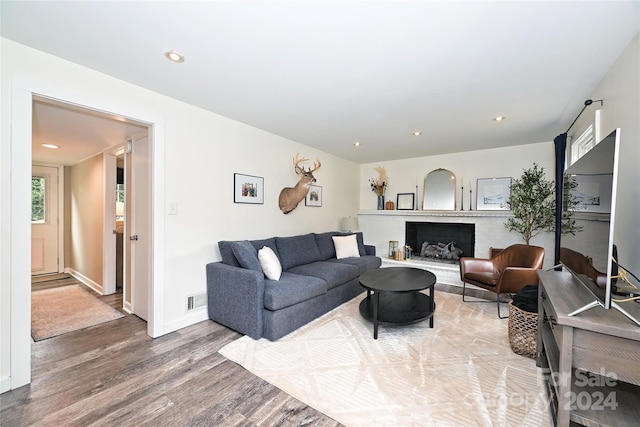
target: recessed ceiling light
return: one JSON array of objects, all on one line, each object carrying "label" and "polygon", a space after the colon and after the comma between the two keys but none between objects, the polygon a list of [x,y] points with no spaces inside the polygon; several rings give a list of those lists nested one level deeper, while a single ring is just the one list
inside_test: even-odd
[{"label": "recessed ceiling light", "polygon": [[163,54],[170,60],[177,63],[181,63],[184,62],[184,56],[172,50],[168,51]]},{"label": "recessed ceiling light", "polygon": [[492,119],[492,120],[498,122],[506,120],[507,117],[505,116],[497,116]]},{"label": "recessed ceiling light", "polygon": [[43,147],[52,149],[56,149],[60,148],[60,146],[53,144],[51,144],[45,143],[40,145]]},{"label": "recessed ceiling light", "polygon": [[411,134],[414,136],[418,136],[422,135],[422,132],[420,131],[415,131]]},{"label": "recessed ceiling light", "polygon": [[353,145],[356,147],[360,147],[361,145],[361,143],[356,141]]}]

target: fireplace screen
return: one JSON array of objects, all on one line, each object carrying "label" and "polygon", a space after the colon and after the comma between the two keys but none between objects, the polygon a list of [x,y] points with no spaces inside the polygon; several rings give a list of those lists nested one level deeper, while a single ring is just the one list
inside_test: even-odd
[{"label": "fireplace screen", "polygon": [[413,222],[406,222],[405,229],[405,237],[407,245],[411,247],[413,256],[440,260],[448,262],[457,262],[460,257],[473,257],[475,244],[475,224],[453,223]]}]

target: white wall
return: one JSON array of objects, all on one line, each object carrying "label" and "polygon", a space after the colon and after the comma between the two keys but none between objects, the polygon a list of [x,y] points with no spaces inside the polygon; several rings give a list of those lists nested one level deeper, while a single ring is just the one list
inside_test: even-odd
[{"label": "white wall", "polygon": [[640,208],[640,34],[638,34],[621,55],[595,90],[591,96],[592,100],[603,99],[604,104],[601,108],[601,130],[603,138],[616,128],[620,128],[620,142],[618,188],[616,208],[614,240],[618,247],[619,262],[640,277],[640,222],[638,214]]},{"label": "white wall", "polygon": [[[30,117],[23,105],[17,114],[11,100],[17,87],[51,96],[135,118],[158,117],[162,123],[161,134],[156,134],[158,147],[164,151],[164,164],[154,166],[165,172],[156,187],[163,189],[164,205],[159,213],[164,223],[163,234],[156,237],[163,241],[164,252],[154,254],[156,264],[160,269],[154,280],[164,284],[161,290],[163,303],[158,329],[163,334],[206,318],[204,310],[187,317],[185,309],[185,296],[205,291],[205,264],[220,259],[216,243],[223,239],[257,238],[337,229],[339,217],[354,214],[357,209],[358,168],[356,164],[130,84],[5,39],[0,39],[2,92],[0,161],[2,165],[0,225],[2,233],[0,272],[0,310],[2,318],[0,350],[0,378],[4,389],[16,365],[24,361],[11,361],[12,346],[19,345],[22,353],[27,353],[29,336],[11,337],[11,321],[17,313],[12,311],[11,290],[20,288],[18,306],[23,315],[24,331],[28,331],[29,265],[24,263],[17,284],[10,268],[20,262],[12,257],[10,239],[13,232],[28,236],[29,230],[11,229],[19,221],[12,217],[11,194],[16,188],[25,193],[21,199],[28,197],[28,185],[17,186],[11,182],[11,168],[23,168],[21,175],[28,176],[31,164],[14,163],[16,156],[12,157],[11,126],[22,115]],[[291,214],[285,215],[278,210],[277,199],[280,189],[298,182],[291,163],[296,154],[322,161],[322,167],[314,174],[323,189],[323,207],[305,207],[303,202]],[[261,205],[233,204],[233,176],[234,172],[263,176],[265,184],[265,203]],[[178,204],[178,215],[166,215],[166,205],[172,201]],[[22,135],[23,150],[28,150],[29,138]],[[28,205],[23,201],[20,208],[28,212]]]},{"label": "white wall", "polygon": [[69,264],[64,266],[99,284],[100,288],[104,288],[103,277],[104,226],[104,204],[105,196],[103,155],[99,154],[69,168],[68,180],[70,181],[70,209],[68,213],[71,219],[70,223],[71,227],[70,233],[71,237],[69,244],[71,256]]}]

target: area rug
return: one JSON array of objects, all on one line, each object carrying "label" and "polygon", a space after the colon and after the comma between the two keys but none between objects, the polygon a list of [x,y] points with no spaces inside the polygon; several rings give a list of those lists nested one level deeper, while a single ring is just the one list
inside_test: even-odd
[{"label": "area rug", "polygon": [[497,318],[495,304],[463,303],[460,295],[436,291],[435,300],[437,305],[434,328],[430,329],[427,321],[408,326],[380,327],[378,339],[373,339],[372,324],[361,317],[358,308],[360,297],[348,302],[275,342],[264,339],[254,340],[245,336],[223,347],[219,353],[301,401],[349,427],[364,426],[534,426],[551,425],[551,420],[541,374],[534,360],[513,353],[508,342],[508,322]]},{"label": "area rug", "polygon": [[124,315],[92,295],[86,290],[77,285],[70,285],[61,287],[36,291],[32,292],[32,337],[34,341],[38,341],[112,320],[123,317]]}]

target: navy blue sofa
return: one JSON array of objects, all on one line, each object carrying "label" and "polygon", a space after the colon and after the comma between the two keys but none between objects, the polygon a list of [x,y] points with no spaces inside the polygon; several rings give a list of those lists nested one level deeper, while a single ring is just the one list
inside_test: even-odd
[{"label": "navy blue sofa", "polygon": [[[365,291],[359,283],[360,274],[380,267],[381,259],[375,255],[375,246],[364,245],[362,233],[356,233],[359,257],[336,259],[336,252],[332,236],[351,234],[336,232],[328,232],[250,241],[220,241],[219,245],[222,261],[209,263],[206,267],[208,302],[208,314],[210,319],[255,339],[263,337],[273,341],[285,335]],[[233,250],[248,243],[257,251],[266,245],[275,252],[282,266],[282,276],[276,281],[267,279],[261,270],[258,260],[248,260],[244,257],[242,267]]]}]

